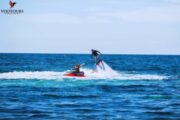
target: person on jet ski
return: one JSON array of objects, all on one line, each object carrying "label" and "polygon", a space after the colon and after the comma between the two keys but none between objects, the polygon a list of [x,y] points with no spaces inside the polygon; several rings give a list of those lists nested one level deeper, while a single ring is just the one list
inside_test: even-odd
[{"label": "person on jet ski", "polygon": [[97,50],[92,49],[91,52],[92,52],[92,56],[95,60],[96,64],[98,62],[99,56],[99,55],[102,53]]},{"label": "person on jet ski", "polygon": [[73,74],[74,73],[79,73],[80,71],[80,66],[81,65],[77,64],[73,66],[75,67],[72,69]]},{"label": "person on jet ski", "polygon": [[85,77],[84,73],[85,72],[81,71],[80,70],[81,65],[77,64],[75,65],[74,65],[73,69],[72,69],[63,75],[63,76],[74,77]]}]

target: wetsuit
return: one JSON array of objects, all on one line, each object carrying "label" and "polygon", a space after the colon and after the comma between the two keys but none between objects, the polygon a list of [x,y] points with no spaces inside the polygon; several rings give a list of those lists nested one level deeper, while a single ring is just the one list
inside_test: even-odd
[{"label": "wetsuit", "polygon": [[92,50],[92,57],[94,57],[96,64],[98,60],[99,58],[99,54],[102,54],[100,52],[96,50]]}]

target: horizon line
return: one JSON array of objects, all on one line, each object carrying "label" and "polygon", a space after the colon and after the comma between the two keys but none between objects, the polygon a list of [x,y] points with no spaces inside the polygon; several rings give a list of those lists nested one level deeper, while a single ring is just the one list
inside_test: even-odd
[{"label": "horizon line", "polygon": [[[67,53],[69,52],[62,53],[54,52],[55,53],[51,52],[48,53],[44,52],[0,52],[0,54],[78,54],[87,55],[92,53],[69,53],[71,52]],[[174,56],[172,55],[179,56],[180,54],[168,54],[164,53],[166,54],[158,53],[153,54],[155,53],[145,53],[147,54],[141,53],[104,53],[101,55],[170,55]]]}]

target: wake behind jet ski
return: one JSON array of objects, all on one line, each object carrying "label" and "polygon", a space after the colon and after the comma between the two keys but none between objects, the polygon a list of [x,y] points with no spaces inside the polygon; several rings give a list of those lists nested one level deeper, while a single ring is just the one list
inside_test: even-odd
[{"label": "wake behind jet ski", "polygon": [[85,77],[84,72],[82,71],[80,71],[80,66],[82,65],[76,64],[73,69],[69,72],[64,74],[64,76],[75,77]]}]

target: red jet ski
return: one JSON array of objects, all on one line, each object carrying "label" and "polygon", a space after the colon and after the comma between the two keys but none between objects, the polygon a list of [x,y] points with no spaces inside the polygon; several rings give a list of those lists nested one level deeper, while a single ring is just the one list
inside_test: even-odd
[{"label": "red jet ski", "polygon": [[65,73],[64,76],[75,77],[85,77],[84,72],[81,72],[81,71],[77,73],[75,72]]}]

